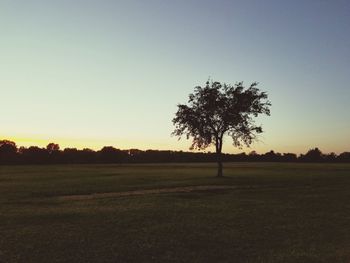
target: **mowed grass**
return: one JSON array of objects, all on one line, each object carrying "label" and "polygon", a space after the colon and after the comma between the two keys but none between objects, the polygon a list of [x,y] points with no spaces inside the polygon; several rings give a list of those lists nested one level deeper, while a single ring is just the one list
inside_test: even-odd
[{"label": "mowed grass", "polygon": [[[226,178],[216,178],[216,164],[158,164],[136,165],[67,165],[45,166],[12,166],[0,167],[0,262],[230,262],[350,262],[350,164],[286,164],[264,163],[232,163],[224,165]],[[196,185],[234,185],[235,189],[204,191],[185,193],[169,193],[76,200],[62,200],[61,196],[117,192],[145,189],[153,189]]]}]

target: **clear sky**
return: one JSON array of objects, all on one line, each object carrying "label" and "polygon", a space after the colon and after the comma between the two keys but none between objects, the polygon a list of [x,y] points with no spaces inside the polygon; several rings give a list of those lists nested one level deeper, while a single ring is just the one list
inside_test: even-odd
[{"label": "clear sky", "polygon": [[[168,0],[111,1],[103,0],[0,0],[0,137],[15,140],[20,146],[33,144],[43,146],[52,141],[59,143],[63,147],[87,147],[98,149],[104,145],[112,145],[118,148],[162,149],[187,150],[191,142],[184,140],[179,141],[170,135],[173,129],[171,122],[178,103],[186,103],[188,95],[196,85],[203,85],[209,76],[214,80],[230,83],[258,81],[261,89],[267,91],[273,104],[271,117],[257,119],[265,131],[260,140],[248,150],[290,152],[300,153],[317,146],[325,152],[342,152],[350,149],[350,2],[345,0],[248,1]],[[224,152],[238,152],[226,138]]]}]

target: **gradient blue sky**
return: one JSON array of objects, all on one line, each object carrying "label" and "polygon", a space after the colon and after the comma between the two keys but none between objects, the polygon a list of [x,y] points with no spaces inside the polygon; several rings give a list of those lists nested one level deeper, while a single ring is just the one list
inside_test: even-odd
[{"label": "gradient blue sky", "polygon": [[[187,97],[196,85],[203,85],[208,78],[229,83],[258,81],[260,88],[268,92],[273,105],[271,117],[258,119],[265,131],[259,142],[252,145],[252,149],[262,152],[272,149],[282,152],[303,152],[318,145],[324,152],[339,152],[350,150],[350,80],[350,1],[340,1],[170,1],[38,0],[0,0],[0,137],[16,140],[19,145],[45,145],[51,141],[59,142],[61,146],[88,147],[97,149],[104,145],[112,145],[119,148],[162,149],[187,150],[191,142],[184,140],[179,141],[170,135],[173,129],[171,121],[176,111],[176,104],[187,102]],[[232,147],[230,140],[226,139],[224,152],[240,152]]]}]

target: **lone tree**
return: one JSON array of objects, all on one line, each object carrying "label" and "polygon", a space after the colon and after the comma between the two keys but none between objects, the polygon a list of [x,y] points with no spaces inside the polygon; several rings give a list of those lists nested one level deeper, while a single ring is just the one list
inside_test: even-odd
[{"label": "lone tree", "polygon": [[218,165],[218,177],[223,177],[222,166],[222,151],[223,139],[226,134],[233,139],[233,145],[240,148],[244,145],[249,146],[253,141],[257,139],[257,135],[262,132],[262,127],[255,125],[253,118],[261,114],[270,115],[270,109],[271,103],[267,100],[268,96],[266,92],[262,92],[257,88],[258,82],[252,83],[249,88],[245,88],[242,81],[234,85],[217,82],[207,81],[204,87],[199,86],[195,87],[194,92],[189,95],[188,105],[179,104],[176,116],[172,121],[176,128],[172,134],[181,138],[184,134],[188,140],[191,136],[193,139],[190,149],[204,149],[211,145],[215,145]]}]

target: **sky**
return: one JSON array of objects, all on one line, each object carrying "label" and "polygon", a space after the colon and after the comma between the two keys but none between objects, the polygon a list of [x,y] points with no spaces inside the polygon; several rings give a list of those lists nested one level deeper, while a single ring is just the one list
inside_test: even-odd
[{"label": "sky", "polygon": [[232,153],[255,150],[260,153],[270,151],[302,153],[313,147],[318,147],[324,152],[341,152],[350,150],[350,2],[338,0],[255,1],[161,0],[128,0],[124,1],[92,0],[0,0],[0,139],[11,139],[24,146],[33,145],[44,146],[50,142],[58,142],[62,148],[69,147],[100,149],[104,144],[119,148],[187,150],[192,142],[170,136],[174,128],[172,122],[179,103],[186,103],[195,86],[204,84],[208,79],[233,84],[241,80],[247,85],[254,81],[260,82],[258,88],[267,92],[272,103],[271,116],[257,118],[257,124],[262,124],[264,132],[250,149],[235,149],[227,137],[222,151]]}]

